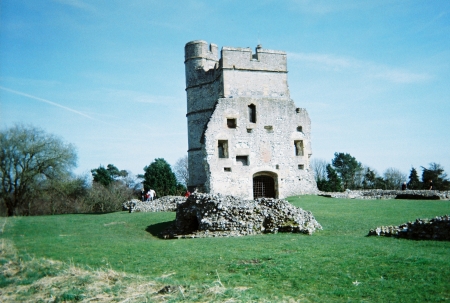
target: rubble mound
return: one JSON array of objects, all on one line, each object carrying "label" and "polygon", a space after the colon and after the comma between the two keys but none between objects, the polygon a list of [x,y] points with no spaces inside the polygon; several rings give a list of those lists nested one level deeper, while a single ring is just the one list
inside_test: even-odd
[{"label": "rubble mound", "polygon": [[405,223],[398,226],[382,226],[370,230],[368,236],[376,235],[381,236],[393,237],[420,240],[441,240],[450,241],[450,219],[448,214],[444,216],[436,217],[430,220],[426,219],[418,219],[414,222]]},{"label": "rubble mound", "polygon": [[131,206],[131,212],[167,212],[176,211],[177,205],[186,201],[187,197],[177,196],[166,196],[159,198],[152,201],[147,201],[143,202],[137,199],[133,199],[122,204],[123,210],[129,211]]},{"label": "rubble mound", "polygon": [[302,209],[294,206],[285,200],[266,198],[262,198],[255,200],[244,200],[233,196],[229,196],[205,194],[192,194],[184,203],[179,203],[176,212],[176,219],[172,226],[160,234],[160,237],[167,239],[180,238],[223,237],[228,237],[283,232],[302,233],[311,235],[317,229],[322,229],[321,225],[317,222],[311,212]]}]

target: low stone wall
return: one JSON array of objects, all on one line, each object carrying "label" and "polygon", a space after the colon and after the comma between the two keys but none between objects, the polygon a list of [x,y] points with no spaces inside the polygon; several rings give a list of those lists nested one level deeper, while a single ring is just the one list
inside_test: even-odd
[{"label": "low stone wall", "polygon": [[450,241],[450,220],[449,215],[438,217],[436,217],[430,220],[426,219],[418,219],[414,222],[405,223],[398,226],[382,226],[370,230],[368,236],[373,236],[373,235],[420,240],[441,240]]},{"label": "low stone wall", "polygon": [[176,211],[178,204],[185,202],[187,198],[179,196],[165,196],[152,201],[144,202],[137,199],[133,199],[129,201],[123,203],[123,210],[130,211],[131,206],[131,212],[171,212]]},{"label": "low stone wall", "polygon": [[[321,196],[336,198],[355,199],[409,199],[432,200],[450,200],[450,191],[410,190],[400,191],[402,190],[383,190],[376,189],[372,190],[347,190],[344,192],[319,192],[318,195]],[[141,202],[140,200],[134,199],[123,203],[123,210],[129,211],[130,205],[132,209],[131,212],[153,212],[176,211],[178,204],[185,202],[187,198],[179,196],[166,196],[147,202]]]},{"label": "low stone wall", "polygon": [[450,191],[426,190],[388,190],[375,189],[371,190],[347,190],[343,192],[320,192],[319,195],[329,197],[335,198],[356,199],[408,199],[431,200],[450,200]]},{"label": "low stone wall", "polygon": [[236,197],[230,196],[203,194],[193,194],[183,203],[178,204],[176,215],[176,219],[173,225],[161,233],[161,237],[166,239],[181,238],[216,237],[227,237],[283,232],[302,233],[311,235],[317,229],[322,229],[321,225],[317,222],[311,212],[296,207],[284,200],[265,198],[254,200],[244,200]]}]

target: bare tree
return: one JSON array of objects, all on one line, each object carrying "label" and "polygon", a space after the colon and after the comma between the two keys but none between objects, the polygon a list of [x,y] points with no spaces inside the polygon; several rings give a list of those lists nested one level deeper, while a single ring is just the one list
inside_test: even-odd
[{"label": "bare tree", "polygon": [[41,191],[50,181],[55,180],[64,179],[76,165],[77,156],[73,145],[64,143],[61,139],[53,135],[45,133],[43,130],[30,126],[17,125],[0,132],[0,198],[6,207],[8,216],[12,216],[16,210],[22,209],[24,214],[29,214],[29,210],[34,199],[39,195]]},{"label": "bare tree", "polygon": [[321,180],[326,180],[327,178],[327,168],[326,170],[327,164],[328,164],[326,160],[322,159],[312,159],[310,163],[312,169],[314,173],[316,181],[317,182]]},{"label": "bare tree", "polygon": [[178,182],[182,184],[187,187],[189,179],[188,162],[188,156],[186,155],[185,157],[179,158],[174,166],[174,172],[176,176]]},{"label": "bare tree", "polygon": [[138,175],[133,175],[131,171],[127,171],[127,175],[120,180],[125,184],[125,186],[133,190],[134,191],[140,191],[143,186],[142,183],[144,179]]},{"label": "bare tree", "polygon": [[402,173],[400,170],[391,167],[386,170],[383,174],[385,183],[386,189],[400,189],[403,182],[406,182],[407,178],[406,174]]}]

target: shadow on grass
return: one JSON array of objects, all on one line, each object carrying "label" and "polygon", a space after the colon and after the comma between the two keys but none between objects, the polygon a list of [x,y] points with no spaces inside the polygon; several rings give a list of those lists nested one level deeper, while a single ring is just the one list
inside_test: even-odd
[{"label": "shadow on grass", "polygon": [[145,230],[151,234],[156,237],[159,237],[159,234],[164,230],[171,226],[175,221],[166,221],[168,222],[163,222],[147,226],[147,227]]}]

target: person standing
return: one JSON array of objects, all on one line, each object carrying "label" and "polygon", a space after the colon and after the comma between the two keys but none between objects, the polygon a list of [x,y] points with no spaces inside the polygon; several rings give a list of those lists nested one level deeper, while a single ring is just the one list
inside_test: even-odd
[{"label": "person standing", "polygon": [[153,201],[153,200],[156,196],[156,192],[152,189],[150,189],[149,192],[150,196],[150,200]]},{"label": "person standing", "polygon": [[433,183],[432,179],[431,181],[430,179],[429,186],[429,190],[435,190]]},{"label": "person standing", "polygon": [[405,181],[402,185],[401,189],[404,190],[406,190],[407,189],[407,185]]},{"label": "person standing", "polygon": [[142,202],[144,202],[146,197],[145,198],[146,194],[145,190],[143,187],[141,190],[141,198]]}]

